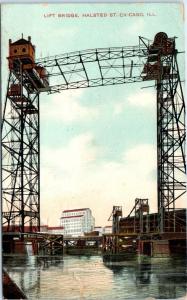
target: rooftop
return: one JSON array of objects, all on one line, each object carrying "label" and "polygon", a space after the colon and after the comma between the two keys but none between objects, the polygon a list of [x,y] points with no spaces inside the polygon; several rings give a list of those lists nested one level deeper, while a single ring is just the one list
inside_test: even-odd
[{"label": "rooftop", "polygon": [[74,209],[68,210],[64,210],[63,213],[70,212],[82,211],[89,210],[89,208],[82,208],[80,209]]},{"label": "rooftop", "polygon": [[76,218],[84,216],[82,215],[78,215],[74,216],[69,216],[61,217],[61,219],[72,218]]},{"label": "rooftop", "polygon": [[30,44],[30,41],[27,40],[23,38],[20,39],[15,42],[11,44],[14,45],[19,45],[26,44]]}]

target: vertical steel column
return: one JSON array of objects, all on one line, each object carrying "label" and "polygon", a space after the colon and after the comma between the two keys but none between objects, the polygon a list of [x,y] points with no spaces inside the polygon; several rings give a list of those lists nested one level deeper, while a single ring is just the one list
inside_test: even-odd
[{"label": "vertical steel column", "polygon": [[160,63],[160,77],[157,82],[157,141],[158,185],[158,210],[160,219],[159,222],[160,232],[171,231],[175,231],[175,214],[176,200],[182,197],[186,190],[185,179],[186,164],[185,163],[185,106],[182,88],[177,61],[177,50],[174,48],[174,53],[165,56],[161,56]]},{"label": "vertical steel column", "polygon": [[7,231],[17,230],[16,231],[25,232],[25,226],[30,226],[30,231],[39,231],[40,225],[40,198],[39,179],[40,175],[39,168],[40,166],[39,153],[39,94],[33,86],[30,78],[27,72],[22,70],[21,63],[18,68],[10,72],[4,109],[2,127],[2,186],[3,208],[3,224]]}]

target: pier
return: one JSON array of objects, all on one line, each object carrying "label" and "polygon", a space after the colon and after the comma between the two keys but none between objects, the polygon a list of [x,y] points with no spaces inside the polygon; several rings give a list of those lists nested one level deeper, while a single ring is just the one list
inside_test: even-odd
[{"label": "pier", "polygon": [[59,256],[63,256],[63,235],[56,234],[42,233],[38,232],[32,233],[8,232],[3,232],[3,254],[7,254],[24,255],[30,255],[49,256],[53,256],[57,255]]},{"label": "pier", "polygon": [[64,253],[72,255],[94,255],[101,254],[102,248],[102,244],[103,238],[100,236],[85,236],[81,237],[64,237]]},{"label": "pier", "polygon": [[155,213],[153,214],[149,214],[149,208],[147,199],[145,204],[145,200],[140,199],[135,203],[141,202],[141,205],[138,210],[134,209],[130,212],[136,212],[131,217],[131,213],[126,217],[122,217],[122,211],[121,207],[114,206],[112,211],[113,229],[113,234],[105,234],[103,237],[103,260],[125,260],[134,258],[136,259],[140,255],[146,255],[150,257],[165,257],[186,255],[186,209],[179,209],[175,211],[175,216],[172,211],[170,214],[165,213],[165,225],[164,223],[165,232],[159,232],[159,214]]}]

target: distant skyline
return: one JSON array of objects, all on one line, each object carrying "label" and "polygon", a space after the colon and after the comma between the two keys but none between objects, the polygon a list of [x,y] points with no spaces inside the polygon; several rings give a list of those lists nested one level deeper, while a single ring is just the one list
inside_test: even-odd
[{"label": "distant skyline", "polygon": [[[141,89],[155,83],[153,81],[140,83],[65,91],[61,93],[52,95],[40,94],[41,129],[41,224],[47,223],[51,226],[60,225],[60,217],[63,210],[87,207],[91,209],[96,221],[96,226],[111,225],[107,221],[111,213],[113,205],[122,205],[124,215],[128,214],[133,207],[135,198],[149,198],[151,211],[156,211],[157,203],[156,170],[156,92],[154,87]],[[36,58],[45,57],[80,50],[96,48],[138,45],[138,37],[143,36],[152,40],[157,32],[164,31],[171,37],[176,36],[177,49],[184,51],[184,18],[183,5],[178,3],[136,4],[119,3],[103,4],[93,4],[3,4],[2,9],[2,34],[1,41],[2,45],[3,89],[3,101],[5,97],[8,71],[6,56],[8,56],[8,40],[16,41],[23,34],[24,38],[31,36],[32,42],[36,47]],[[92,14],[94,13],[111,14],[117,13],[117,17],[82,17],[82,14]],[[178,58],[182,77],[184,73],[183,54]],[[58,14],[78,14],[80,17],[58,17]],[[185,207],[185,202],[180,202],[181,207]],[[139,16],[132,16],[128,14],[136,14]],[[49,18],[49,14],[55,15]]]}]

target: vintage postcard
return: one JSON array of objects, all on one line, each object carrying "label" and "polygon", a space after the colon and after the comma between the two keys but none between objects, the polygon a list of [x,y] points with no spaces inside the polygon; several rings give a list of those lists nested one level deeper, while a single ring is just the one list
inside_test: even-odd
[{"label": "vintage postcard", "polygon": [[185,155],[184,32],[184,5],[180,3],[142,3],[69,3],[1,4],[1,62],[2,148],[1,182],[2,190],[2,251],[3,297],[9,299],[119,300],[130,299],[186,299],[186,229],[185,176],[186,164]]}]

